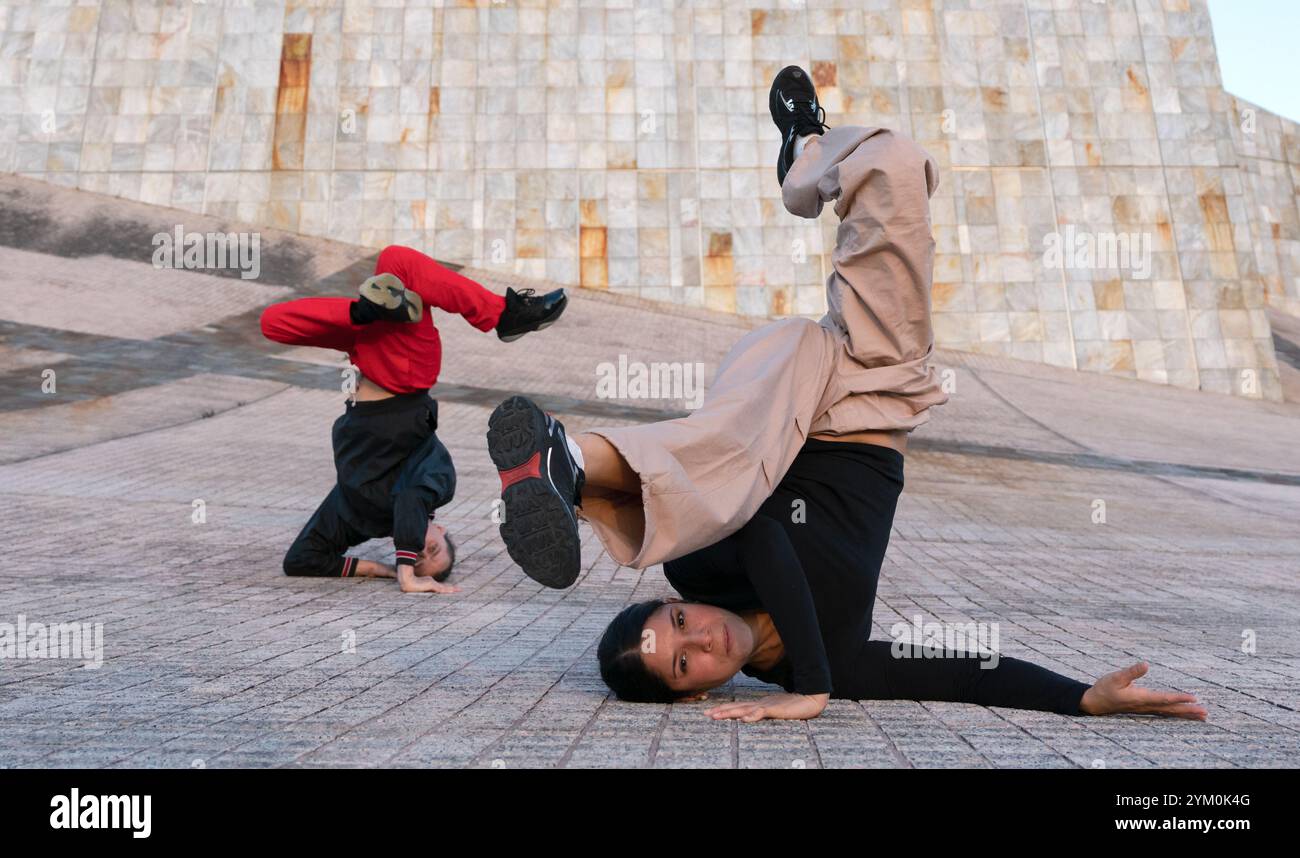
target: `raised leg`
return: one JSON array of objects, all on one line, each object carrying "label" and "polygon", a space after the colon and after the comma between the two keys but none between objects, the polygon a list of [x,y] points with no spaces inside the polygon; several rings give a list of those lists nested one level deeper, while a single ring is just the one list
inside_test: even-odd
[{"label": "raised leg", "polygon": [[480,284],[446,268],[425,254],[408,247],[391,245],[381,252],[376,265],[376,274],[391,273],[398,277],[406,287],[420,295],[426,306],[433,306],[448,312],[460,315],[476,328],[486,332],[496,326],[505,307],[505,298],[492,292]]},{"label": "raised leg", "polygon": [[262,332],[269,339],[284,344],[328,348],[350,353],[356,343],[359,327],[352,323],[349,312],[351,298],[311,297],[274,304],[264,309],[260,320]]},{"label": "raised leg", "polygon": [[588,489],[625,492],[639,499],[641,487],[640,478],[614,446],[601,436],[590,433],[582,433],[572,437],[583,453],[585,481],[584,500]]},{"label": "raised leg", "polygon": [[845,126],[808,139],[803,152],[789,170],[782,187],[784,205],[791,213],[808,218],[818,217],[825,203],[833,201],[840,223],[832,256],[833,270],[827,282],[828,313],[826,320],[848,336],[850,355],[865,367],[889,366],[926,359],[934,346],[930,312],[934,249],[929,202],[938,184],[937,165],[913,140],[888,129]]},{"label": "raised leg", "polygon": [[638,543],[644,538],[646,520],[640,478],[614,446],[601,436],[589,432],[572,436],[584,456],[584,484],[582,492],[582,504],[578,512],[583,519],[605,530],[624,534],[631,541]]}]

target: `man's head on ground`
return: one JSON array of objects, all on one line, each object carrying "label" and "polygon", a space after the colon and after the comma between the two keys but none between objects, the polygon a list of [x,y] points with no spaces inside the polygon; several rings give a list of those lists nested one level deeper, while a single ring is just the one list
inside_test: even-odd
[{"label": "man's head on ground", "polygon": [[632,702],[667,702],[702,698],[707,691],[726,683],[747,663],[755,648],[755,635],[744,619],[733,612],[707,604],[670,599],[648,601],[627,607],[610,622],[598,646],[598,657],[602,678],[620,699]]},{"label": "man's head on ground", "polygon": [[424,547],[414,567],[414,574],[418,577],[431,577],[440,583],[448,578],[455,563],[456,548],[454,543],[444,527],[434,523],[431,519],[427,529]]}]

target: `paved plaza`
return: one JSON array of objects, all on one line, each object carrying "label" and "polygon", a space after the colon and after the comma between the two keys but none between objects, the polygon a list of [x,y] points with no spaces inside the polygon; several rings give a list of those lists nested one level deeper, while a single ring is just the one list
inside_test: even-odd
[{"label": "paved plaza", "polygon": [[[103,623],[103,665],[91,670],[72,659],[0,660],[0,766],[805,767],[1245,767],[1300,766],[1300,405],[1247,400],[967,353],[939,352],[953,396],[915,436],[874,617],[878,639],[897,621],[998,622],[1001,651],[1084,680],[1146,658],[1149,684],[1196,693],[1211,712],[1207,723],[1128,717],[1084,718],[948,703],[835,701],[812,722],[714,723],[698,705],[634,705],[613,700],[599,678],[594,647],[607,621],[628,602],[670,594],[660,567],[637,571],[616,565],[584,525],[583,575],[568,591],[546,590],[510,561],[491,518],[499,484],[485,448],[486,417],[506,392],[527,391],[576,429],[641,422],[682,410],[681,401],[600,399],[595,388],[600,365],[629,361],[701,362],[709,379],[730,345],[761,321],[578,289],[561,324],[509,345],[440,314],[445,351],[439,433],[459,467],[457,498],[438,514],[458,541],[457,596],[402,595],[393,581],[289,579],[279,569],[284,550],[333,482],[328,429],[342,407],[340,356],[264,342],[256,318],[266,303],[307,294],[348,294],[373,265],[375,250],[263,231],[260,277],[154,268],[150,236],[174,229],[239,231],[240,225],[4,176],[0,189],[0,622]],[[713,699],[751,698],[771,689],[743,676]],[[1285,384],[1294,383],[1294,343],[1279,342]],[[363,556],[392,560],[390,540],[363,546]],[[498,291],[521,281],[466,269]]]}]

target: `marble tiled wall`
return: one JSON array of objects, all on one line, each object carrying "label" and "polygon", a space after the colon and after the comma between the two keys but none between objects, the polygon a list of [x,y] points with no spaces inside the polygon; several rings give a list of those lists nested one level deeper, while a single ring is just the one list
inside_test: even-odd
[{"label": "marble tiled wall", "polygon": [[1300,124],[1274,115],[1245,100],[1232,97],[1232,132],[1242,174],[1243,189],[1247,202],[1247,217],[1251,231],[1252,265],[1246,272],[1262,281],[1268,304],[1292,315],[1300,316],[1300,207],[1296,204],[1300,184]]},{"label": "marble tiled wall", "polygon": [[[369,245],[408,243],[441,258],[660,300],[753,314],[820,314],[834,215],[806,223],[783,211],[772,172],[777,143],[766,115],[767,82],[779,67],[794,61],[811,69],[833,124],[877,124],[904,129],[935,155],[943,170],[933,209],[937,247],[934,316],[938,344],[1242,395],[1279,398],[1280,390],[1265,305],[1300,314],[1300,135],[1296,126],[1223,92],[1205,0],[495,0],[354,2],[350,0],[0,0],[0,169],[62,184]],[[1128,267],[1052,268],[1044,264],[1044,238],[1071,227],[1083,233],[1135,233],[1151,240],[1149,277]]]}]

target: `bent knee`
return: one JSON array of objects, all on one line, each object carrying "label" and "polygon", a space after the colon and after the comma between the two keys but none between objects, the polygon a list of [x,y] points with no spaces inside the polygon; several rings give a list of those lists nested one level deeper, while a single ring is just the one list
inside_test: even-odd
[{"label": "bent knee", "polygon": [[780,327],[783,335],[787,335],[797,339],[819,338],[825,335],[825,329],[818,321],[802,316],[790,316],[769,324]]},{"label": "bent knee", "polygon": [[883,133],[876,135],[868,140],[866,153],[877,171],[909,176],[919,175],[924,178],[926,195],[933,196],[938,184],[937,165],[932,156],[910,136],[898,131],[888,129]]},{"label": "bent knee", "polygon": [[281,304],[273,304],[263,309],[259,319],[260,328],[264,337],[273,341],[281,341],[283,335],[281,329],[280,321],[282,313]]},{"label": "bent knee", "polygon": [[384,247],[380,252],[376,262],[376,273],[395,273],[395,269],[401,268],[404,262],[414,250],[409,247],[393,244]]},{"label": "bent knee", "polygon": [[780,320],[776,323],[796,328],[803,328],[806,332],[810,332],[810,329],[821,327],[817,321],[805,316],[791,316]]},{"label": "bent knee", "polygon": [[311,562],[310,558],[299,552],[292,549],[284,556],[282,567],[283,571],[286,576],[298,577],[319,575],[315,564]]}]

